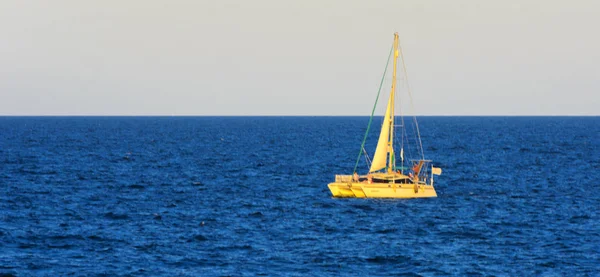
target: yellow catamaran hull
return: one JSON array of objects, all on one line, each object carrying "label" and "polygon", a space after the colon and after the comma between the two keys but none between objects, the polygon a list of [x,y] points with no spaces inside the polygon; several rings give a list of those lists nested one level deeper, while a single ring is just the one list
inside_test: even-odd
[{"label": "yellow catamaran hull", "polygon": [[[405,175],[373,174],[376,178],[392,180],[391,182],[380,182],[376,183],[360,182],[353,181],[351,175],[336,175],[336,181],[327,185],[331,192],[333,197],[348,198],[419,198],[438,197],[433,184],[418,183],[416,184],[406,181],[409,177]],[[395,180],[405,180],[405,183],[395,183]]]},{"label": "yellow catamaran hull", "polygon": [[367,198],[420,198],[437,197],[437,193],[432,185],[418,184],[396,184],[374,183],[370,184],[366,183],[339,183],[336,182],[328,184],[328,186],[333,196],[334,197]]}]

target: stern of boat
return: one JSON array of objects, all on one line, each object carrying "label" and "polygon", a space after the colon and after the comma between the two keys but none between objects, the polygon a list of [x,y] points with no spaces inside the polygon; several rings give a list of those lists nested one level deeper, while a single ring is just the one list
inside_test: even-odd
[{"label": "stern of boat", "polygon": [[[361,194],[363,198],[364,197],[364,193],[359,192],[358,197],[351,183],[340,183],[336,182],[328,184],[328,185],[333,197],[348,198],[360,197]],[[360,190],[363,190],[359,187],[361,186],[356,187]]]}]

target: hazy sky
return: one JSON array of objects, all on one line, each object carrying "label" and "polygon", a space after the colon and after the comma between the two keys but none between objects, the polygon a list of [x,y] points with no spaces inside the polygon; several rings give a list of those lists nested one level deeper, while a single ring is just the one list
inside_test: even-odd
[{"label": "hazy sky", "polygon": [[415,102],[415,113],[425,115],[600,115],[600,1],[507,0],[499,1],[462,0],[447,1],[415,0],[373,1],[281,0],[225,1],[142,1],[112,0],[92,1],[2,0],[0,4],[0,114],[13,115],[369,115],[395,31],[399,32]]}]

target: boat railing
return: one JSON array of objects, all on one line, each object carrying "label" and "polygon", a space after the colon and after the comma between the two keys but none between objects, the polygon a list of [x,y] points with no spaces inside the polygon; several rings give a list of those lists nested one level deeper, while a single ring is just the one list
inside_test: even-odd
[{"label": "boat railing", "polygon": [[335,175],[335,182],[342,183],[351,182],[352,180],[352,175]]}]

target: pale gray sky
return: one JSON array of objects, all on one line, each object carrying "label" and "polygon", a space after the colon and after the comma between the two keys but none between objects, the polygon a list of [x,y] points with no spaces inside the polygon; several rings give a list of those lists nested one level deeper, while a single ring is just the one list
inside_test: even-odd
[{"label": "pale gray sky", "polygon": [[417,114],[428,115],[600,115],[600,1],[506,0],[500,1],[454,0],[333,1],[321,0],[186,1],[112,0],[95,1],[65,0],[2,0],[0,4],[0,115],[369,115],[395,30],[400,33]]}]

